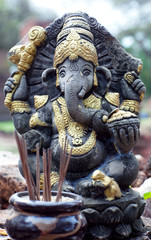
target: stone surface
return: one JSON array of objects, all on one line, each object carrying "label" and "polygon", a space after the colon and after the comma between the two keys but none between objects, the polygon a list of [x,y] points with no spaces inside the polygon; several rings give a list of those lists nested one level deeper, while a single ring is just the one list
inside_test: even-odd
[{"label": "stone surface", "polygon": [[1,151],[0,154],[0,207],[2,208],[6,207],[4,206],[7,202],[8,203],[10,197],[13,193],[26,190],[26,186],[24,178],[21,175],[18,168],[18,160],[19,156],[17,155],[11,154],[13,153]]},{"label": "stone surface", "polygon": [[150,224],[151,222],[151,198],[150,198],[146,200],[146,205],[144,211],[143,216],[150,219]]},{"label": "stone surface", "polygon": [[9,209],[1,210],[0,211],[0,228],[4,228],[5,222],[10,213],[11,209],[12,208],[7,208]]},{"label": "stone surface", "polygon": [[133,182],[131,186],[136,188],[140,187],[147,178],[146,173],[145,175],[144,171],[139,171],[137,177],[134,182]]},{"label": "stone surface", "polygon": [[151,238],[151,218],[148,218],[142,217],[142,219],[145,225],[146,230],[142,235],[135,237],[137,236],[130,238],[126,239],[129,240],[150,240]]},{"label": "stone surface", "polygon": [[151,155],[147,161],[146,165],[144,167],[144,171],[147,176],[147,177],[151,177]]}]

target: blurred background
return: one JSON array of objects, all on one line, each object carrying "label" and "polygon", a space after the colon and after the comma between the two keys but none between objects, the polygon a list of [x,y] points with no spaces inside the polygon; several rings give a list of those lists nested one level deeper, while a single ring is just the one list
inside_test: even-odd
[{"label": "blurred background", "polygon": [[145,84],[147,89],[144,101],[141,106],[141,112],[140,116],[141,120],[141,140],[134,151],[138,154],[143,154],[146,159],[151,155],[151,1],[149,0],[78,0],[74,1],[68,0],[56,0],[52,1],[48,0],[0,0],[0,151],[6,151],[17,152],[17,150],[13,135],[14,129],[8,109],[4,107],[3,86],[10,74],[12,66],[11,65],[7,58],[7,54],[8,50],[22,39],[25,38],[28,31],[32,26],[37,25],[45,27],[51,23],[55,18],[60,17],[66,12],[75,11],[83,11],[94,17],[112,33],[121,43],[126,50],[134,56],[138,58],[141,58],[144,64],[141,78]]}]

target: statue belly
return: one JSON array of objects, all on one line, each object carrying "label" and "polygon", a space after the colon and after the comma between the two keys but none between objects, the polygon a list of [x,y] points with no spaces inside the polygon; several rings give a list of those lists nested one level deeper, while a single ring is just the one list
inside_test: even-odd
[{"label": "statue belly", "polygon": [[[87,152],[83,154],[77,152],[77,154],[72,154],[70,161],[69,167],[68,168],[68,172],[75,173],[85,172],[89,171],[98,166],[99,166],[105,161],[106,157],[107,154],[106,149],[104,144],[98,140],[96,140],[95,145]],[[60,155],[60,145],[58,139],[53,139],[51,143],[51,147],[53,152],[52,154],[53,158],[53,162],[57,169],[58,167],[59,169]]]}]

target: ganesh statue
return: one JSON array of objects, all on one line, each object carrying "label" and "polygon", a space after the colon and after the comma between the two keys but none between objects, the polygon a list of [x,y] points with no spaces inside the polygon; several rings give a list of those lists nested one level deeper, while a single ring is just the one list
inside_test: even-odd
[{"label": "ganesh statue", "polygon": [[[142,67],[142,63],[140,59],[135,58],[125,51],[117,39],[108,32],[106,28],[99,24],[95,18],[89,17],[86,13],[77,12],[66,14],[49,25],[46,29],[36,26],[31,29],[28,34],[28,43],[24,45],[17,45],[10,50],[8,54],[10,60],[16,65],[16,69],[8,79],[4,87],[5,97],[5,104],[10,110],[16,131],[25,137],[28,150],[28,162],[33,177],[36,182],[36,144],[39,144],[41,150],[40,163],[41,175],[43,171],[42,154],[42,148],[52,148],[51,184],[53,189],[57,188],[59,173],[59,165],[61,149],[67,138],[68,144],[67,152],[72,151],[70,162],[63,187],[64,191],[74,192],[83,196],[84,204],[82,211],[86,218],[88,225],[85,239],[121,239],[141,234],[144,230],[144,225],[141,217],[144,207],[144,202],[136,191],[131,189],[131,185],[137,176],[139,168],[138,162],[132,151],[140,137],[140,122],[139,117],[140,105],[145,92],[145,86],[139,77]],[[19,161],[19,167],[22,174],[22,167]]]}]

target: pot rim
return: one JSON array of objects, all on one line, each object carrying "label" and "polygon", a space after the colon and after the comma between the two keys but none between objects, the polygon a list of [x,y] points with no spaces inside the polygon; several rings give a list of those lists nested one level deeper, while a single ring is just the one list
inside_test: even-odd
[{"label": "pot rim", "polygon": [[[73,201],[59,202],[42,201],[25,199],[21,198],[28,195],[28,192],[26,191],[23,192],[19,192],[12,195],[9,200],[10,204],[17,210],[19,210],[43,214],[57,213],[66,212],[71,212],[80,210],[83,204],[83,200],[82,197],[77,194],[73,193],[66,192],[62,192],[62,196],[68,197],[73,199]],[[58,191],[51,191],[52,195],[52,196],[56,196],[57,192]]]}]

